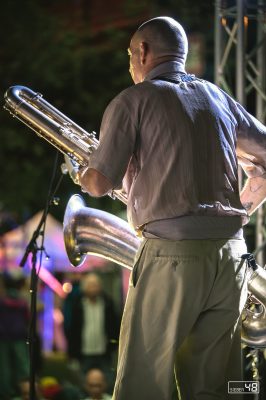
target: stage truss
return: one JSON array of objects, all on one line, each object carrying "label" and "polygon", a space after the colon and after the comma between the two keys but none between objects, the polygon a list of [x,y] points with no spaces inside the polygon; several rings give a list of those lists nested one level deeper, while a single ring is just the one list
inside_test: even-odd
[{"label": "stage truss", "polygon": [[[215,83],[235,98],[263,123],[265,124],[266,120],[266,0],[216,0],[215,5]],[[266,260],[265,255],[266,235],[265,226],[266,210],[265,205],[257,211],[256,220],[256,254],[257,262],[261,265],[265,265]],[[240,171],[240,183],[242,186],[243,180],[242,173]]]}]

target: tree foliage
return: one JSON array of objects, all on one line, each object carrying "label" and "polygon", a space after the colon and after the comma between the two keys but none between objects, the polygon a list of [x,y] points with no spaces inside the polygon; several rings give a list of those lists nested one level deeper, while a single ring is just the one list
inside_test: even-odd
[{"label": "tree foliage", "polygon": [[[73,17],[67,13],[53,12],[53,5],[61,6],[62,10],[71,1],[10,0],[2,4],[0,31],[2,40],[0,69],[1,81],[0,95],[2,99],[6,89],[10,86],[20,84],[42,93],[44,98],[88,131],[99,131],[101,116],[108,103],[119,91],[132,84],[128,73],[128,61],[126,51],[131,34],[137,25],[142,22],[144,10],[149,10],[151,17],[165,13],[187,21],[187,25],[191,24],[192,29],[198,29],[200,22],[198,18],[203,7],[210,16],[213,11],[212,1],[208,1],[203,4],[193,0],[194,7],[188,7],[187,2],[183,0],[175,2],[169,0],[164,2],[145,0],[140,5],[132,0],[124,0],[125,16],[134,18],[134,25],[126,28],[110,28],[110,24],[96,35],[85,20],[81,25],[76,24]],[[53,167],[55,151],[52,147],[16,119],[12,120],[8,112],[0,111],[1,129],[1,157],[2,163],[0,209],[16,213],[19,223],[30,215],[44,207]],[[71,194],[80,191],[67,176],[63,180],[58,193],[62,204],[52,212],[62,220],[67,200]],[[119,201],[112,201],[107,198],[99,199],[87,199],[90,205],[116,213],[124,208]],[[205,33],[209,24],[204,24]]]},{"label": "tree foliage", "polygon": [[[65,27],[64,22],[45,11],[40,2],[30,0],[19,2],[12,0],[6,3],[1,18],[1,36],[4,40],[0,69],[2,78],[1,93],[2,98],[6,89],[15,84],[27,86],[43,94],[47,100],[88,131],[99,130],[101,116],[106,105],[116,93],[131,83],[127,73],[127,58],[125,49],[116,49],[117,42],[122,43],[127,35],[122,32],[113,30],[105,33],[105,42],[107,47],[104,51],[94,43],[89,30],[81,33],[74,29]],[[15,119],[11,119],[9,113],[2,111],[1,116],[1,157],[3,168],[1,178],[1,208],[15,212],[20,220],[26,217],[44,206],[52,172],[55,150],[48,144],[39,138],[28,128]],[[78,186],[74,186],[67,176],[59,189],[59,195],[62,199],[61,206],[55,213],[62,216],[67,200],[71,193],[80,191]],[[122,206],[107,199],[90,199],[89,203],[100,208],[107,208],[117,212]]]}]

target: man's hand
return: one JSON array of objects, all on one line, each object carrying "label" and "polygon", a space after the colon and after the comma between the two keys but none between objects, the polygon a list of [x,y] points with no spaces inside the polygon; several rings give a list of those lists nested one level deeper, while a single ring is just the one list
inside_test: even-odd
[{"label": "man's hand", "polygon": [[261,205],[265,202],[266,198],[266,174],[263,175],[259,177],[248,178],[243,189],[242,190],[240,195],[240,199],[244,208],[245,208],[248,214],[249,215],[250,215]]},{"label": "man's hand", "polygon": [[91,196],[96,197],[100,197],[106,195],[113,187],[113,185],[108,178],[107,178],[102,174],[96,170],[92,168],[84,168],[86,169],[81,169],[79,172],[79,181],[81,186],[84,191],[89,193]]}]

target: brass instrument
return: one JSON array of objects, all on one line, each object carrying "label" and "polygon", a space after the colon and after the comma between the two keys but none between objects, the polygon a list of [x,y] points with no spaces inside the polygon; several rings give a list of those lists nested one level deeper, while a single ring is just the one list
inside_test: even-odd
[{"label": "brass instrument", "polygon": [[[108,259],[130,269],[133,264],[135,255],[140,244],[140,240],[126,222],[117,217],[99,210],[87,208],[80,196],[75,195],[70,200],[66,209],[64,220],[64,233],[66,250],[71,263],[75,266],[80,265],[87,254],[94,254]],[[67,164],[70,159],[74,166],[87,166],[90,154],[96,149],[99,143],[94,132],[90,133],[87,132],[42,98],[42,95],[22,86],[13,86],[6,91],[5,98],[5,107],[10,113],[36,132],[40,136],[46,140],[60,151],[67,157]],[[266,271],[258,265],[255,269],[249,268],[248,275],[248,289],[251,295],[251,308],[247,303],[243,312],[242,333],[242,341],[250,347],[259,348],[266,347]],[[127,199],[124,193],[115,189],[110,195],[117,198],[127,205]],[[257,299],[258,305],[252,300],[253,296]]]},{"label": "brass instrument", "polygon": [[69,259],[73,266],[80,266],[88,254],[93,254],[107,259],[131,270],[135,255],[140,244],[141,240],[137,238],[134,231],[127,222],[118,217],[103,211],[86,207],[82,197],[78,195],[73,195],[68,202],[65,212],[63,226],[64,238],[66,250]]},{"label": "brass instrument", "polygon": [[[99,210],[86,207],[82,198],[78,195],[73,195],[70,199],[66,208],[63,225],[65,245],[67,253],[72,265],[77,266],[81,265],[87,254],[93,254],[107,259],[129,269],[132,269],[135,255],[139,247],[141,240],[137,238],[135,233],[125,221],[111,214]],[[248,267],[248,271],[247,276],[249,293],[257,299],[261,309],[259,312],[255,312],[250,309],[247,300],[242,316],[242,342],[250,347],[259,348],[266,347],[266,271],[261,267],[257,265],[255,269]]]},{"label": "brass instrument", "polygon": [[254,269],[249,266],[248,273],[248,288],[251,298],[247,302],[242,314],[242,341],[250,347],[257,348],[262,348],[266,347],[266,270],[261,267],[256,265]]},{"label": "brass instrument", "polygon": [[[40,93],[37,93],[26,87],[22,86],[12,86],[5,92],[5,103],[4,108],[43,138],[72,160],[75,165],[86,167],[88,164],[90,155],[98,146],[99,142],[95,136],[95,132],[89,133],[79,126],[44,99]],[[119,190],[113,190],[110,196],[118,199],[127,205],[127,199],[124,193]]]}]

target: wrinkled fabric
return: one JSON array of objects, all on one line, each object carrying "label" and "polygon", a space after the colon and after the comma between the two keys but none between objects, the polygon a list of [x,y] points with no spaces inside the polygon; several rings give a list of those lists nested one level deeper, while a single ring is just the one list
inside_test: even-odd
[{"label": "wrinkled fabric", "polygon": [[[194,240],[172,241],[156,239],[146,239],[139,248],[131,274],[130,285],[121,325],[117,377],[113,396],[113,400],[170,400],[172,396],[174,364],[181,400],[225,400],[227,392],[227,380],[242,380],[241,371],[240,345],[235,335],[238,319],[246,301],[247,295],[246,265],[240,256],[247,251],[244,240]],[[235,354],[231,359],[230,350]]]},{"label": "wrinkled fabric", "polygon": [[184,72],[179,62],[171,61],[159,65],[148,74],[145,81],[128,88],[119,94],[109,105],[104,114],[100,134],[100,143],[98,149],[91,156],[90,165],[108,178],[115,187],[120,187],[123,180],[123,186],[128,196],[128,220],[134,228],[141,226],[149,222],[189,215],[224,216],[232,215],[245,217],[247,215],[239,199],[238,180],[238,159],[248,176],[262,176],[266,170],[265,150],[266,146],[266,128],[223,91],[211,83],[200,79],[176,84],[164,79],[175,79]]}]

